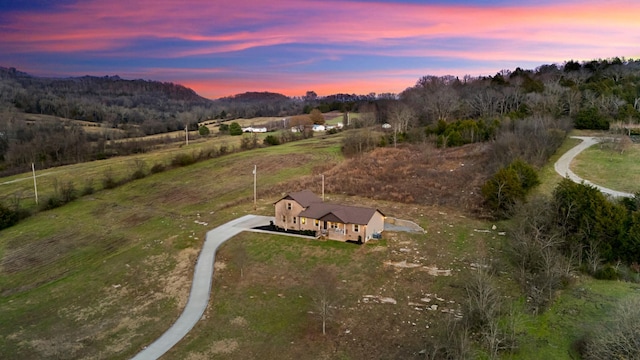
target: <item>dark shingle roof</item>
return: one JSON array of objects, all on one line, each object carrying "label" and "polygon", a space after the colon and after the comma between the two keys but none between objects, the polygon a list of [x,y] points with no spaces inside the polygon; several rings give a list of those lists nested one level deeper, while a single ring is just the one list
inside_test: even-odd
[{"label": "dark shingle roof", "polygon": [[368,208],[335,204],[321,203],[312,203],[309,207],[300,213],[299,216],[304,217],[321,220],[332,221],[336,221],[336,219],[345,224],[359,224],[364,225],[368,223],[371,218],[378,210],[373,208]]},{"label": "dark shingle roof", "polygon": [[306,207],[305,208],[314,203],[322,203],[322,199],[309,190],[304,190],[299,192],[290,193],[280,200],[293,200],[299,203],[302,207]]}]

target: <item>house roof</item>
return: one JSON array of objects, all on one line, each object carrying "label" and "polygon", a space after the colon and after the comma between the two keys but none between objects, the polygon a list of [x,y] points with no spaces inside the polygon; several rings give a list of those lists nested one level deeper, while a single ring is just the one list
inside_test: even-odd
[{"label": "house roof", "polygon": [[312,203],[303,211],[298,216],[326,221],[341,222],[347,224],[359,224],[363,225],[367,224],[374,214],[380,211],[378,209],[325,203]]},{"label": "house roof", "polygon": [[293,200],[299,203],[302,207],[306,208],[310,205],[314,203],[322,203],[322,199],[309,190],[302,190],[304,191],[290,193],[278,201],[285,200]]}]

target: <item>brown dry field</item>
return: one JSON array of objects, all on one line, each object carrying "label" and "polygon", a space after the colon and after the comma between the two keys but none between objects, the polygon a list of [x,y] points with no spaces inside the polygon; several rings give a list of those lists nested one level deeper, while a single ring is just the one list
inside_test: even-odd
[{"label": "brown dry field", "polygon": [[487,165],[489,144],[476,143],[454,148],[438,149],[429,144],[403,146],[396,148],[377,148],[373,151],[337,164],[328,164],[318,165],[313,175],[302,177],[280,185],[274,190],[284,193],[289,189],[312,189],[317,192],[322,190],[317,176],[322,173],[325,177],[325,191],[329,193],[369,198],[374,200],[431,206],[436,205],[455,208],[464,213],[483,217],[481,187],[491,175]]}]

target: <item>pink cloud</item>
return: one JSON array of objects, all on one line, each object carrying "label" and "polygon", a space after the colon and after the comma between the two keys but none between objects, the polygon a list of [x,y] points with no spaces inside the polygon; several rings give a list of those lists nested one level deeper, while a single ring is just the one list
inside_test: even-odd
[{"label": "pink cloud", "polygon": [[202,42],[202,46],[194,50],[183,51],[180,56],[237,51],[255,47],[297,42],[310,43],[384,43],[394,39],[485,38],[525,43],[530,42],[598,44],[602,45],[613,36],[625,38],[627,47],[636,45],[640,39],[640,24],[636,17],[640,10],[640,3],[633,1],[620,1],[616,7],[607,2],[564,3],[536,6],[489,7],[426,5],[386,3],[365,4],[354,1],[334,3],[323,1],[280,1],[266,4],[260,1],[204,1],[168,2],[151,0],[106,2],[92,0],[66,6],[53,13],[17,13],[6,27],[12,31],[6,32],[0,44],[25,52],[32,46],[34,51],[40,50],[70,52],[113,49],[139,38],[179,39]]}]

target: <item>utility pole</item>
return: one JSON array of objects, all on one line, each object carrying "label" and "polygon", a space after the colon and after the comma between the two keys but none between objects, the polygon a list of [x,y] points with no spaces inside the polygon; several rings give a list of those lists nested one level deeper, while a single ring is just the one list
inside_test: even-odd
[{"label": "utility pole", "polygon": [[38,195],[36,178],[35,171],[35,167],[33,161],[32,163],[32,169],[33,179],[34,185],[35,199],[36,204],[38,204]]},{"label": "utility pole", "polygon": [[189,141],[188,130],[188,124],[186,124],[185,127],[185,133],[186,145],[188,146]]},{"label": "utility pole", "polygon": [[324,203],[325,198],[324,191],[324,174],[320,175],[322,176],[322,200]]},{"label": "utility pole", "polygon": [[257,188],[256,183],[257,185],[257,165],[254,165],[253,176],[254,174],[254,212],[257,208],[257,197],[256,192]]}]

